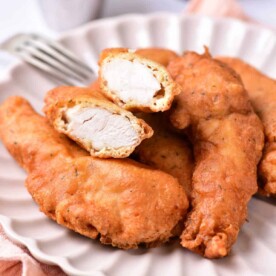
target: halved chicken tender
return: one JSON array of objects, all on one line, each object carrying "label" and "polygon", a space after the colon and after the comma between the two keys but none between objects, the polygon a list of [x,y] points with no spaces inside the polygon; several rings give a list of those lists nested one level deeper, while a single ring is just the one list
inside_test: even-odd
[{"label": "halved chicken tender", "polygon": [[77,87],[60,87],[49,91],[45,99],[45,106],[44,111],[48,119],[58,132],[65,134],[78,143],[89,152],[93,156],[104,158],[123,158],[129,156],[140,143],[143,140],[152,136],[153,132],[151,128],[142,120],[137,118],[131,113],[115,105],[98,92],[90,89]]},{"label": "halved chicken tender", "polygon": [[109,244],[125,249],[136,248],[141,244],[151,247],[166,242],[175,235],[181,221],[185,217],[188,206],[188,201],[183,188],[175,178],[161,171],[143,165],[128,159],[106,159],[94,158],[64,136],[56,132],[43,117],[37,114],[26,100],[20,97],[9,97],[0,107],[0,140],[19,164],[27,171],[28,175],[25,185],[42,212],[59,224],[93,239],[97,238],[104,244]]},{"label": "halved chicken tender", "polygon": [[119,105],[128,110],[150,112],[155,112],[168,110],[171,106],[174,96],[179,94],[181,90],[180,86],[176,83],[173,80],[165,67],[158,63],[134,53],[127,49],[120,49],[107,49],[102,52],[99,64],[100,65],[99,76],[100,86],[104,94],[114,102]]}]

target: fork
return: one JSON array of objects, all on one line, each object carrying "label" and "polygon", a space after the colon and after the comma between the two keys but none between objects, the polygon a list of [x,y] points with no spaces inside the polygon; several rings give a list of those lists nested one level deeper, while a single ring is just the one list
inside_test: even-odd
[{"label": "fork", "polygon": [[96,73],[86,64],[82,61],[74,54],[59,43],[36,34],[19,34],[12,37],[0,45],[0,50],[5,50],[12,54],[17,56],[37,68],[45,72],[63,84],[68,85],[88,86],[96,77]]}]

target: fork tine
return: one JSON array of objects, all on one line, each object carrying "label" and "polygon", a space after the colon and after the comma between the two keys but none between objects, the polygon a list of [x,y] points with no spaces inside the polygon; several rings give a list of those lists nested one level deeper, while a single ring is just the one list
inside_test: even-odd
[{"label": "fork tine", "polygon": [[81,82],[83,82],[87,81],[87,79],[82,77],[72,70],[65,66],[48,55],[42,52],[35,48],[30,44],[28,45],[26,45],[20,49],[23,51],[24,51],[34,58],[37,59],[38,59],[46,63],[53,68],[54,68],[59,71],[71,78],[72,78]]},{"label": "fork tine", "polygon": [[60,44],[54,41],[52,41],[46,38],[33,34],[32,36],[35,40],[39,40],[47,44],[66,58],[71,60],[77,64],[82,68],[88,71],[88,73],[93,74],[95,74],[93,70],[87,65],[76,57],[68,50]]},{"label": "fork tine", "polygon": [[29,63],[62,81],[63,83],[71,85],[87,85],[94,80],[97,76],[93,70],[83,62],[79,60],[76,56],[64,47],[57,43],[35,34],[19,34],[12,37],[4,43],[0,44],[0,48],[8,51],[22,58]]},{"label": "fork tine", "polygon": [[60,52],[56,50],[47,44],[39,40],[31,40],[30,43],[34,45],[37,49],[55,59],[64,65],[77,73],[86,79],[91,79],[91,76],[95,76],[93,75],[95,74],[85,68],[81,66],[77,63],[68,58],[61,54],[60,53]]},{"label": "fork tine", "polygon": [[18,55],[24,60],[34,66],[40,69],[59,80],[64,84],[67,85],[72,86],[76,85],[76,83],[69,80],[68,77],[68,76],[45,63],[37,59],[36,59],[29,55],[29,53],[22,51],[23,52],[18,52]]}]

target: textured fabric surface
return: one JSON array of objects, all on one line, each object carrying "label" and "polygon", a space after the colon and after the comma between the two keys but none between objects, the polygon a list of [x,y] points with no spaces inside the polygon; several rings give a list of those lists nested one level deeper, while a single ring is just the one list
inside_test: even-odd
[{"label": "textured fabric surface", "polygon": [[9,239],[7,237],[3,230],[0,224],[0,275],[7,276],[18,276],[16,275],[29,276],[33,275],[40,276],[57,276],[57,275],[61,276],[66,275],[59,267],[43,264],[33,258],[28,250],[22,245],[16,244]]}]

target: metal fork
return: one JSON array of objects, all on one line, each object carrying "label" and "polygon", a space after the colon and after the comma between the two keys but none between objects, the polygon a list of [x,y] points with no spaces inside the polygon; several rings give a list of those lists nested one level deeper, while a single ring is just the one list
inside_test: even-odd
[{"label": "metal fork", "polygon": [[75,55],[59,43],[36,34],[19,34],[12,37],[0,45],[0,49],[5,50],[19,57],[25,61],[45,72],[55,78],[64,85],[75,85],[88,86],[96,77],[96,73],[86,64]]}]

